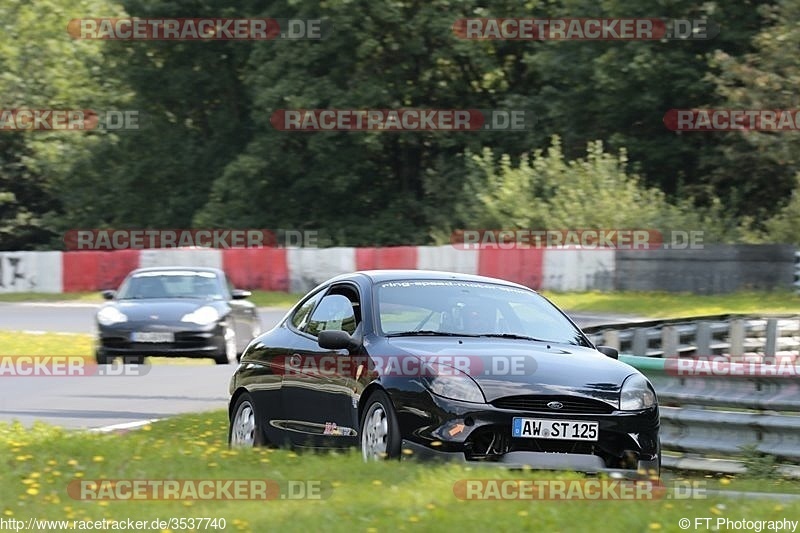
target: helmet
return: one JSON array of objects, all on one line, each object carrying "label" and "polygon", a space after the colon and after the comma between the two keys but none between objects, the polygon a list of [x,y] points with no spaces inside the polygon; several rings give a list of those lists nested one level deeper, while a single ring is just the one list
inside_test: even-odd
[{"label": "helmet", "polygon": [[493,315],[493,310],[484,306],[476,305],[467,305],[462,308],[461,313],[463,331],[467,333],[490,333],[494,332],[495,326],[495,321]]}]

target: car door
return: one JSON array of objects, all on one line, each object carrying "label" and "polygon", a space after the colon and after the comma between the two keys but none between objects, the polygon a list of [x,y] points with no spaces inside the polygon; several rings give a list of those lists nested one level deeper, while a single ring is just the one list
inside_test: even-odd
[{"label": "car door", "polygon": [[357,444],[358,421],[357,416],[358,399],[356,377],[360,356],[351,354],[346,350],[330,350],[321,348],[317,342],[318,332],[325,330],[342,330],[354,335],[361,321],[360,298],[357,287],[350,284],[337,284],[328,290],[300,331],[283,380],[281,392],[286,415],[291,427],[291,437],[295,445],[313,447],[348,447]]}]

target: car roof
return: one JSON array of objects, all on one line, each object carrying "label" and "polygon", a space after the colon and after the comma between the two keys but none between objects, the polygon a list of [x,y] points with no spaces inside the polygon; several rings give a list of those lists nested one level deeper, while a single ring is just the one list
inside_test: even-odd
[{"label": "car roof", "polygon": [[387,281],[412,280],[454,280],[487,283],[502,284],[508,286],[520,288],[528,290],[534,290],[529,287],[502,279],[478,275],[446,271],[428,270],[404,269],[384,269],[380,270],[364,270],[335,277],[328,282],[332,282],[350,279],[359,275],[364,276],[370,279],[372,283],[379,283]]}]

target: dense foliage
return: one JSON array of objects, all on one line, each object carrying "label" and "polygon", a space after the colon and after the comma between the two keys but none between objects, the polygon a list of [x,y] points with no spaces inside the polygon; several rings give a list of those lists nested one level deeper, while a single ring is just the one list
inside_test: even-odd
[{"label": "dense foliage", "polygon": [[[61,233],[70,228],[123,227],[251,227],[325,230],[329,243],[355,245],[441,242],[452,229],[471,227],[637,227],[706,229],[707,240],[799,242],[800,198],[796,177],[800,169],[797,133],[676,133],[663,126],[664,112],[675,107],[799,108],[797,90],[800,1],[691,2],[680,0],[535,1],[499,0],[194,0],[183,2],[158,0],[5,0],[0,6],[7,27],[0,44],[0,108],[77,108],[138,110],[140,129],[120,132],[0,132],[0,250],[59,247]],[[527,109],[537,114],[536,128],[517,132],[298,133],[277,131],[269,122],[274,110],[289,108],[400,108]],[[126,15],[137,17],[230,17],[327,18],[333,23],[333,33],[324,41],[100,41],[72,39],[65,29],[70,18]],[[716,39],[689,41],[479,41],[458,39],[451,28],[458,17],[647,17],[710,18],[722,27]]]}]

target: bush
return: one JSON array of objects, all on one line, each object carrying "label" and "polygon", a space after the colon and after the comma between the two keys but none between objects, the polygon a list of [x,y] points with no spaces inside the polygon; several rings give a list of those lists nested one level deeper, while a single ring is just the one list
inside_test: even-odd
[{"label": "bush", "polygon": [[469,171],[465,185],[469,202],[461,207],[460,213],[466,227],[486,229],[589,229],[614,228],[672,230],[705,230],[705,242],[721,242],[739,237],[739,227],[726,213],[718,200],[702,210],[694,206],[691,197],[676,203],[670,202],[662,191],[642,185],[640,177],[627,171],[628,158],[624,149],[615,154],[605,152],[602,140],[588,143],[586,157],[570,161],[565,160],[559,137],[555,135],[547,151],[537,150],[532,155],[524,154],[515,166],[507,153],[498,158],[488,147],[480,154],[467,154]]}]

